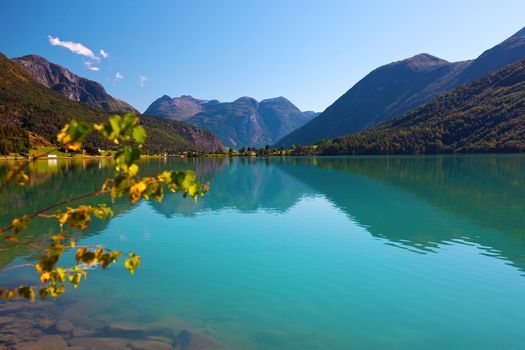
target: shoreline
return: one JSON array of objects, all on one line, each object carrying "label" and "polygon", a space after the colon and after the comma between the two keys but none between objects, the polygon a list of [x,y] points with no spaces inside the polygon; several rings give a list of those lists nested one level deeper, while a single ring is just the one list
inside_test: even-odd
[{"label": "shoreline", "polygon": [[[95,160],[106,159],[111,160],[115,158],[111,155],[105,156],[96,156],[82,155],[78,156],[76,155],[74,156],[65,156],[47,157],[49,156],[43,157],[39,157],[35,161],[46,160]],[[9,156],[0,156],[0,161],[13,160],[21,161],[31,159],[36,157]],[[140,159],[160,158],[164,158],[164,156],[156,155],[142,155]],[[179,157],[177,156],[169,156],[172,157]]]},{"label": "shoreline", "polygon": [[[241,154],[217,154],[213,153],[197,154],[187,155],[189,154],[169,155],[141,155],[140,159],[157,159],[180,158],[248,158],[252,159],[259,158],[263,159],[268,158],[339,158],[337,157],[346,158],[371,158],[392,157],[396,158],[401,157],[411,158],[438,157],[452,157],[475,156],[482,156],[493,155],[502,156],[525,155],[525,152],[508,152],[504,153],[493,152],[489,153],[449,153],[415,154],[326,154],[269,154],[263,155]],[[73,156],[39,157],[34,161],[71,160],[114,160],[114,155],[97,156],[83,155],[77,155]],[[36,157],[9,156],[0,156],[0,161],[22,161],[32,159]]]}]

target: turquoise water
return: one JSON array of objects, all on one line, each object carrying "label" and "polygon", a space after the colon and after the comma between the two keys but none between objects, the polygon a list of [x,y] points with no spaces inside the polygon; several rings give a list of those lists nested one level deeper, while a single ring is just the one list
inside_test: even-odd
[{"label": "turquoise water", "polygon": [[[94,271],[78,290],[71,290],[56,305],[67,315],[72,300],[83,300],[83,315],[116,321],[149,322],[174,322],[204,333],[234,349],[525,349],[525,156],[488,156],[434,157],[246,159],[210,159],[155,161],[144,162],[143,169],[153,171],[162,167],[191,168],[211,184],[211,191],[197,204],[169,194],[162,203],[142,202],[133,207],[121,200],[115,205],[118,216],[108,224],[97,224],[82,238],[82,244],[99,244],[119,250],[134,251],[142,257],[142,265],[133,278],[120,266],[104,271]],[[76,163],[54,162],[36,167],[32,187],[23,191],[11,189],[2,200],[1,224],[25,210],[37,209],[46,201],[89,191],[111,172],[109,164],[93,162]],[[15,253],[0,253],[0,263],[7,266],[25,260],[33,261],[38,253],[22,250]],[[0,277],[4,285],[32,274],[18,271]],[[50,229],[37,222],[27,235],[38,238]]]}]

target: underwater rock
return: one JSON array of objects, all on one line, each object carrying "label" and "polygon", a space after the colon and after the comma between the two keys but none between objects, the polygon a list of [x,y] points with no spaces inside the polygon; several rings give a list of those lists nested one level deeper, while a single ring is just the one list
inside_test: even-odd
[{"label": "underwater rock", "polygon": [[105,332],[106,334],[111,335],[122,337],[132,337],[137,338],[145,335],[147,331],[147,327],[141,325],[121,323],[112,323],[106,327]]},{"label": "underwater rock", "polygon": [[54,327],[55,325],[55,321],[49,318],[44,318],[37,321],[37,325],[40,329],[44,330],[48,330]]},{"label": "underwater rock", "polygon": [[168,343],[155,340],[135,340],[130,343],[133,350],[171,350],[173,349],[172,345]]},{"label": "underwater rock", "polygon": [[70,318],[69,321],[73,323],[75,327],[79,327],[85,329],[97,330],[102,330],[106,325],[103,321],[92,318],[85,317],[81,316],[76,316],[78,317]]},{"label": "underwater rock", "polygon": [[60,333],[70,334],[73,333],[74,329],[74,327],[72,323],[70,321],[66,320],[60,320],[56,325],[56,330]]},{"label": "underwater rock", "polygon": [[61,336],[57,335],[48,335],[41,338],[37,341],[37,345],[44,349],[62,350],[67,348],[67,344],[63,338]]},{"label": "underwater rock", "polygon": [[178,337],[179,343],[177,349],[184,350],[228,350],[228,348],[214,339],[201,333],[186,329],[184,329],[179,333]]},{"label": "underwater rock", "polygon": [[61,336],[57,335],[47,335],[40,338],[36,343],[29,343],[25,344],[15,347],[15,349],[24,350],[64,350],[68,348],[67,344]]},{"label": "underwater rock", "polygon": [[81,347],[92,350],[114,350],[129,349],[129,340],[121,338],[111,338],[89,337],[80,337],[74,338],[70,341],[71,346]]}]

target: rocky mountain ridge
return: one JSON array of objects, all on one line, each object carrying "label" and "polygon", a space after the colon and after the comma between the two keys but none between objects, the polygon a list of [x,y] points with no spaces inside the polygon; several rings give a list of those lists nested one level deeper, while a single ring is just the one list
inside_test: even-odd
[{"label": "rocky mountain ridge", "polygon": [[11,60],[31,74],[38,82],[51,89],[62,94],[71,100],[84,103],[93,107],[99,107],[108,112],[121,113],[131,112],[138,113],[138,111],[129,104],[113,97],[107,93],[105,89],[100,83],[78,76],[62,66],[55,64],[40,56],[36,55],[28,55]]},{"label": "rocky mountain ridge", "polygon": [[270,145],[316,116],[315,112],[302,112],[286,98],[279,97],[258,101],[250,97],[242,97],[232,102],[220,102],[216,100],[204,100],[185,95],[173,98],[164,95],[152,103],[144,113],[146,115],[154,115],[169,119],[183,121],[209,130],[216,134],[226,146],[235,148],[248,147],[262,147],[266,145]]}]

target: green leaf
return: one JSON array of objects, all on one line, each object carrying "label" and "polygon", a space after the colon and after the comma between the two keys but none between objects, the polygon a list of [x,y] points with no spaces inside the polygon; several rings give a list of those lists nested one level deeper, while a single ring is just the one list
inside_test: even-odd
[{"label": "green leaf", "polygon": [[99,220],[103,220],[107,218],[108,217],[110,218],[114,216],[114,214],[111,208],[108,208],[105,204],[101,204],[97,209],[96,207],[93,211],[93,213]]},{"label": "green leaf", "polygon": [[138,125],[140,126],[135,126],[133,129],[133,137],[135,141],[136,142],[141,145],[145,143],[146,137],[146,131],[143,126],[142,126]]},{"label": "green leaf", "polygon": [[67,147],[73,150],[77,150],[81,148],[81,143],[90,135],[94,128],[93,123],[80,122],[73,120],[65,125],[63,129],[60,132],[57,137],[58,141],[65,145]]}]

